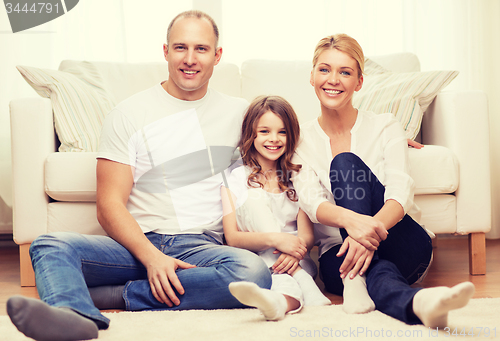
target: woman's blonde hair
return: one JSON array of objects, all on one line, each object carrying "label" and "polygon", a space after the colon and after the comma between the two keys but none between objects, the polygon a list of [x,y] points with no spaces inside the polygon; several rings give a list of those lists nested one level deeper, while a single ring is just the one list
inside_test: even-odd
[{"label": "woman's blonde hair", "polygon": [[354,59],[355,59],[358,65],[358,78],[362,76],[364,71],[364,54],[362,49],[358,42],[353,38],[345,34],[337,34],[328,36],[320,40],[315,49],[313,59],[313,68],[315,67],[319,58],[320,54],[326,50],[331,49],[335,49],[345,53]]}]

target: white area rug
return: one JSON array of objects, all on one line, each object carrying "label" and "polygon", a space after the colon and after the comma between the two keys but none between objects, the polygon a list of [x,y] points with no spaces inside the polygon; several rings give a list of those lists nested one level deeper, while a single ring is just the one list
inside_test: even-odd
[{"label": "white area rug", "polygon": [[[171,311],[153,312],[133,312],[105,313],[111,320],[110,329],[99,332],[99,340],[112,341],[145,340],[149,341],[186,340],[214,340],[221,341],[270,340],[274,341],[289,340],[335,340],[353,339],[378,340],[383,339],[427,341],[425,340],[469,340],[500,339],[500,298],[474,299],[465,307],[449,313],[449,330],[443,331],[432,330],[423,326],[409,326],[377,311],[361,315],[348,315],[343,312],[340,305],[321,307],[306,307],[298,314],[286,316],[284,320],[277,322],[266,322],[256,309]],[[32,340],[18,332],[7,316],[0,316],[0,341]]]}]

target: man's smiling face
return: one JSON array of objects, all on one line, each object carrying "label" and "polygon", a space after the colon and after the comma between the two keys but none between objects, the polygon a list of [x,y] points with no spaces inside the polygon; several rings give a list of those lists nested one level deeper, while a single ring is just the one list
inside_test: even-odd
[{"label": "man's smiling face", "polygon": [[163,84],[166,91],[171,95],[179,99],[186,100],[198,100],[204,97],[207,91],[210,78],[213,72],[214,66],[218,64],[222,53],[222,49],[215,46],[216,42],[216,37],[212,26],[208,20],[190,17],[177,19],[172,27],[169,40],[168,45],[164,44],[164,54],[168,64],[169,74],[169,78],[167,82]]}]

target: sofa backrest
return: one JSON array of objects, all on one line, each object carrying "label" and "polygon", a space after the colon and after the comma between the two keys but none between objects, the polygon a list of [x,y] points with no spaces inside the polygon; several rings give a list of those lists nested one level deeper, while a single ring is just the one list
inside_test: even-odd
[{"label": "sofa backrest", "polygon": [[[102,76],[105,85],[108,91],[113,97],[116,103],[118,103],[134,94],[146,89],[168,78],[168,64],[164,62],[136,63],[100,62],[92,62]],[[210,86],[218,91],[237,97],[241,97],[241,83],[239,69],[235,64],[221,62],[215,68],[214,73],[210,81]],[[64,71],[74,66],[77,62],[70,60],[65,60],[59,65],[59,70]]]},{"label": "sofa backrest", "polygon": [[417,56],[412,53],[406,52],[404,53],[398,53],[376,56],[369,56],[370,59],[387,69],[391,71],[400,73],[405,72],[420,72],[420,63]]},{"label": "sofa backrest", "polygon": [[[290,102],[297,114],[301,123],[311,120],[318,116],[320,112],[320,106],[314,90],[309,81],[312,67],[311,61],[284,61],[262,60],[248,60],[243,63],[241,68],[242,90],[242,97],[250,101],[260,95],[278,95],[283,97]],[[416,72],[420,71],[420,64],[416,55],[409,53],[399,53],[369,58],[389,70],[396,72]]]},{"label": "sofa backrest", "polygon": [[[224,62],[218,64],[210,81],[210,86],[216,90],[229,95],[244,98],[250,101],[260,95],[278,95],[283,97],[291,103],[298,115],[300,122],[303,123],[318,116],[320,109],[313,87],[309,83],[311,68],[311,61],[248,60],[243,63],[240,70],[237,65]],[[137,63],[93,62],[102,76],[107,89],[114,98],[117,103],[168,78],[168,66],[166,62]],[[420,64],[416,55],[409,53],[399,53],[387,55],[368,57],[385,68],[395,72],[420,72]],[[66,70],[74,65],[76,61],[66,60],[60,64],[59,70]]]},{"label": "sofa backrest", "polygon": [[298,116],[301,124],[318,116],[320,108],[313,87],[309,84],[311,68],[311,63],[308,61],[283,61],[261,60],[248,60],[243,63],[241,67],[242,87],[242,97],[250,101],[256,97],[262,95],[276,95],[281,96],[291,103]]}]

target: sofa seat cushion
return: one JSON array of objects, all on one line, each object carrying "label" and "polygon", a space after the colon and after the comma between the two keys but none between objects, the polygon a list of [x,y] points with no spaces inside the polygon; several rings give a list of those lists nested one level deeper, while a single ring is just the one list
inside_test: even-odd
[{"label": "sofa seat cushion", "polygon": [[94,203],[81,202],[77,203],[63,202],[53,202],[48,205],[47,226],[47,232],[77,232],[81,234],[96,235],[107,235],[97,220],[96,209],[96,204]]},{"label": "sofa seat cushion", "polygon": [[55,200],[60,201],[96,202],[96,159],[97,153],[93,152],[73,153],[67,153],[57,152],[49,154],[45,163],[45,191],[48,196]]},{"label": "sofa seat cushion", "polygon": [[457,215],[457,209],[456,196],[452,194],[430,194],[428,195],[416,195],[414,201],[417,206],[421,209],[421,216],[419,222],[427,229],[431,231],[435,234],[450,233],[456,233]]},{"label": "sofa seat cushion", "polygon": [[446,194],[453,193],[457,190],[459,183],[459,166],[457,158],[450,149],[442,146],[428,145],[421,149],[409,148],[409,155],[411,175],[415,182],[415,195],[432,194]]},{"label": "sofa seat cushion", "polygon": [[[53,200],[71,202],[96,202],[96,179],[95,174],[97,153],[63,153],[57,152],[48,155],[45,165],[45,191]],[[429,194],[443,194],[454,193],[458,187],[459,171],[457,159],[449,149],[441,146],[427,145],[420,150],[414,149],[409,149],[411,174],[416,184],[415,195]]]}]

